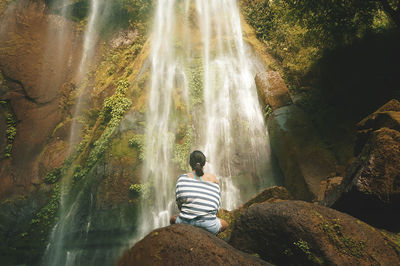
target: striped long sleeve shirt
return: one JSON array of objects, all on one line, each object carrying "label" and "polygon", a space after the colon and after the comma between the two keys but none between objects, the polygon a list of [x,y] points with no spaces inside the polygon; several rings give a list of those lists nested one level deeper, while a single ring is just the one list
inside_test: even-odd
[{"label": "striped long sleeve shirt", "polygon": [[218,184],[211,182],[207,182],[193,179],[185,174],[180,176],[177,182],[176,189],[176,200],[178,207],[181,211],[179,217],[185,219],[197,219],[212,220],[216,218],[216,215],[220,206],[220,188]]}]

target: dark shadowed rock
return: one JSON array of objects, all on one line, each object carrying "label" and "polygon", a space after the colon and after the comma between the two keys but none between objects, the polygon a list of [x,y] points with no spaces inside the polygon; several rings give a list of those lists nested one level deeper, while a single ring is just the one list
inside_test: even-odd
[{"label": "dark shadowed rock", "polygon": [[241,215],[233,231],[229,243],[240,250],[250,253],[257,253],[263,259],[279,265],[315,265],[319,264],[330,265],[398,265],[400,261],[400,247],[390,239],[370,226],[348,215],[332,209],[301,201],[284,201],[276,203],[267,203],[255,204]]},{"label": "dark shadowed rock", "polygon": [[238,208],[234,210],[230,211],[222,209],[220,209],[217,215],[219,218],[223,219],[228,222],[228,227],[225,231],[218,234],[218,237],[224,240],[229,240],[233,229],[235,226],[236,222],[242,213],[249,207],[254,204],[259,203],[266,202],[270,203],[277,202],[284,200],[289,200],[294,199],[285,187],[274,186],[264,190],[255,196]]},{"label": "dark shadowed rock", "polygon": [[350,214],[372,225],[388,229],[392,231],[400,231],[400,132],[387,128],[382,128],[371,133],[371,135],[368,141],[354,163],[348,169],[341,185],[331,192],[322,203],[322,204]]},{"label": "dark shadowed rock", "polygon": [[292,103],[292,101],[288,91],[288,89],[284,81],[280,75],[278,71],[270,71],[268,72],[261,72],[256,75],[255,80],[260,100],[264,106],[269,105],[274,110]]},{"label": "dark shadowed rock", "polygon": [[284,182],[285,186],[295,198],[310,201],[316,198],[320,189],[320,183],[328,178],[336,175],[336,161],[334,157],[322,141],[321,137],[317,132],[310,119],[304,111],[295,105],[289,105],[274,111],[267,121],[271,144],[272,151],[276,156],[281,170],[284,176]]},{"label": "dark shadowed rock", "polygon": [[358,155],[362,150],[372,132],[376,130],[384,127],[400,131],[400,101],[393,99],[384,105],[375,112],[364,119],[357,124],[358,129],[356,142],[355,149],[355,155]]},{"label": "dark shadowed rock", "polygon": [[271,265],[256,257],[242,252],[235,249],[230,245],[204,230],[190,225],[177,224],[153,231],[140,241],[124,254],[117,264],[118,266],[133,265]]}]

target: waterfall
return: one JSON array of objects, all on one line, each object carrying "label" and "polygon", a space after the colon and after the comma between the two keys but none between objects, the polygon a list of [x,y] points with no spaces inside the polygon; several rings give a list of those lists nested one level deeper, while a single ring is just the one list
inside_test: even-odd
[{"label": "waterfall", "polygon": [[[62,180],[61,185],[61,191],[58,220],[51,233],[49,243],[46,249],[43,260],[43,265],[99,265],[99,263],[112,263],[118,255],[120,248],[119,243],[115,243],[115,249],[111,248],[105,251],[100,248],[94,249],[90,247],[95,241],[88,237],[91,229],[92,217],[92,210],[95,210],[93,195],[95,191],[88,180],[78,191],[71,187],[71,180]],[[90,6],[88,20],[84,33],[82,54],[77,73],[76,82],[78,83],[82,82],[90,68],[90,63],[92,62],[102,24],[107,18],[107,1],[103,0],[90,0]],[[73,113],[69,144],[71,151],[73,147],[79,140],[78,134],[81,129],[76,119],[80,115],[83,108],[83,99],[86,95],[85,91],[80,91],[76,100]],[[61,4],[61,15],[66,16],[67,5],[71,3],[71,0],[63,0]],[[60,43],[64,35],[64,32],[62,31],[57,35]],[[86,229],[82,232],[81,227]],[[86,86],[82,86],[83,90]]]},{"label": "waterfall", "polygon": [[[198,0],[194,1],[162,0],[157,4],[151,38],[152,48],[150,57],[151,65],[151,82],[146,124],[145,159],[143,169],[143,184],[152,189],[142,199],[142,209],[136,241],[155,228],[168,225],[170,216],[178,210],[175,206],[174,189],[178,175],[190,170],[188,166],[189,150],[201,149],[207,157],[206,171],[216,174],[219,179],[222,191],[222,208],[233,209],[263,188],[274,185],[270,164],[270,153],[268,136],[263,117],[258,101],[254,78],[255,74],[263,69],[263,65],[255,58],[250,47],[243,42],[239,12],[236,1],[228,0]],[[178,141],[182,133],[184,127],[185,141],[189,142],[186,146]],[[183,99],[178,107],[176,98]]]}]

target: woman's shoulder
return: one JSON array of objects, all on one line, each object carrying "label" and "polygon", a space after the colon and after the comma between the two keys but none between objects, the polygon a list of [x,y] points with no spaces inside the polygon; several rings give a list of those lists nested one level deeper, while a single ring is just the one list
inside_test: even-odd
[{"label": "woman's shoulder", "polygon": [[203,180],[206,181],[216,183],[218,184],[219,183],[217,178],[216,175],[209,173],[205,173],[203,177]]}]

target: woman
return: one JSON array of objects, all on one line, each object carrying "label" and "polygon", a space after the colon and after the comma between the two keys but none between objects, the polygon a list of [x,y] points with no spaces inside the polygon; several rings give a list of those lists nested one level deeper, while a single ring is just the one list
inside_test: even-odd
[{"label": "woman", "polygon": [[204,229],[214,234],[224,231],[228,225],[225,221],[216,217],[216,215],[220,206],[220,189],[216,175],[202,172],[206,161],[205,155],[200,151],[195,150],[190,155],[190,165],[193,172],[181,175],[177,181],[176,190],[176,201],[181,214],[173,216],[170,220],[171,224],[180,223],[193,225]]}]

